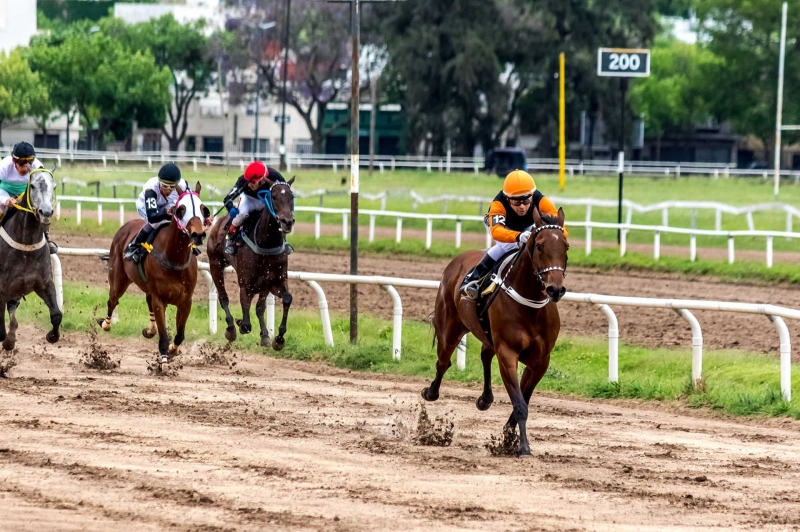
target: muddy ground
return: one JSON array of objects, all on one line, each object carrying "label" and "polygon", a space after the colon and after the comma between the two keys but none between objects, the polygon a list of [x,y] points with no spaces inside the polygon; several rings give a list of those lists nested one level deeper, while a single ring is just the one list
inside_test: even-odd
[{"label": "muddy ground", "polygon": [[[722,283],[707,277],[691,277],[674,275],[625,272],[600,272],[570,267],[566,285],[570,291],[630,296],[720,300],[773,304],[800,309],[800,287],[778,285]],[[760,352],[777,353],[779,348],[778,332],[767,318],[754,315],[713,312],[695,312],[702,327],[704,346],[714,349],[729,348]],[[691,331],[688,324],[671,310],[625,307],[614,308],[618,316],[621,340],[627,343],[649,347],[691,347]],[[447,261],[402,257],[384,257],[366,256],[359,259],[359,273],[421,279],[439,279]],[[607,320],[594,305],[561,302],[560,307],[563,334],[601,337],[607,334]],[[343,254],[322,254],[297,252],[290,257],[290,269],[297,271],[349,273],[348,257]],[[95,258],[66,256],[61,259],[65,279],[101,286],[106,286],[106,274],[103,264]],[[432,290],[400,288],[405,318],[426,321],[433,309],[435,294]],[[362,285],[359,289],[359,305],[365,311],[387,319],[392,317],[392,300],[380,287]],[[341,283],[321,283],[332,311],[346,314],[349,309],[349,286]],[[293,308],[317,311],[316,294],[302,282],[291,282],[291,290],[294,296]],[[58,240],[63,247],[108,247],[111,239],[62,236]],[[238,301],[238,289],[233,275],[228,275],[226,284],[231,300]],[[200,277],[195,294],[197,300],[207,300],[208,284]],[[800,325],[789,321],[788,325],[794,345],[800,345]],[[795,353],[795,361],[800,361],[800,353]]]},{"label": "muddy ground", "polygon": [[[165,530],[188,531],[266,530],[308,531],[459,530],[535,531],[590,530],[698,530],[713,527],[735,530],[785,530],[800,527],[800,447],[796,444],[800,424],[787,420],[755,421],[712,419],[664,407],[653,410],[636,403],[575,401],[537,394],[532,401],[529,426],[533,458],[492,457],[484,446],[499,432],[511,409],[504,392],[496,388],[497,403],[486,413],[473,406],[479,389],[445,381],[441,400],[426,407],[429,417],[453,420],[455,432],[449,447],[430,447],[415,444],[423,380],[361,374],[258,356],[204,352],[201,345],[190,346],[175,377],[150,376],[143,352],[151,352],[153,343],[138,339],[103,339],[102,347],[121,359],[121,369],[111,371],[88,370],[77,361],[92,348],[86,334],[67,334],[57,346],[23,348],[10,378],[0,380],[0,530]],[[23,326],[22,335],[42,334]]]}]

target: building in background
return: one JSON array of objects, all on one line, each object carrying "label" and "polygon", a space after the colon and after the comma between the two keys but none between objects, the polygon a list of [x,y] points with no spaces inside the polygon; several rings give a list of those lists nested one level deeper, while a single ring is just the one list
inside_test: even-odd
[{"label": "building in background", "polygon": [[225,18],[224,6],[220,0],[184,0],[183,2],[165,3],[114,3],[113,17],[121,19],[128,24],[137,24],[171,14],[179,23],[186,24],[202,19],[206,21],[206,32],[210,34],[224,28]]},{"label": "building in background", "polygon": [[[375,131],[375,155],[402,155],[407,152],[401,141],[405,125],[405,115],[401,105],[397,104],[386,104],[378,106]],[[337,126],[325,136],[325,154],[349,154],[350,120],[350,109],[348,104],[343,102],[332,102],[327,104],[323,128],[329,128]],[[370,116],[372,109],[372,103],[360,104],[359,110],[360,114],[359,149],[362,159],[370,154],[369,145]]]}]

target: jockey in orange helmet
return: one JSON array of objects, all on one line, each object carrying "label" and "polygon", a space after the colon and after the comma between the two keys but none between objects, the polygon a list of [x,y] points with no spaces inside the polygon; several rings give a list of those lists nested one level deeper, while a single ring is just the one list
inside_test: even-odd
[{"label": "jockey in orange helmet", "polygon": [[[267,190],[276,182],[285,182],[284,178],[279,171],[269,167],[264,162],[256,161],[248,165],[243,175],[238,178],[234,186],[222,201],[230,214],[230,224],[227,230],[224,254],[235,255],[237,248],[236,244],[240,238],[239,230],[251,212],[258,212],[265,208],[266,204],[258,196],[258,191]],[[233,201],[241,195],[238,205],[234,206]]]},{"label": "jockey in orange helmet", "polygon": [[[461,291],[472,300],[478,298],[478,281],[491,271],[497,261],[507,253],[526,244],[531,235],[531,229],[534,224],[533,207],[537,208],[542,215],[557,216],[558,212],[554,204],[537,189],[533,179],[526,171],[514,170],[505,177],[502,191],[498,193],[490,205],[485,221],[496,243],[483,258],[467,275],[462,282]],[[568,231],[564,227],[564,235],[568,237]]]}]

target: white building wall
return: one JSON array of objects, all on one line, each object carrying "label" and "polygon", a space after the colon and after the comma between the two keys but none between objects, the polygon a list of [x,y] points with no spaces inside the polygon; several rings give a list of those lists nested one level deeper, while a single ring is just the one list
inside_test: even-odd
[{"label": "white building wall", "polygon": [[37,5],[36,0],[0,0],[0,49],[7,54],[12,50],[20,46],[28,46],[31,38],[37,31]]},{"label": "white building wall", "polygon": [[184,24],[203,19],[207,22],[206,33],[210,34],[215,30],[224,28],[225,17],[219,0],[187,0],[186,4],[154,4],[114,3],[114,16],[121,19],[129,24],[135,24],[158,18],[171,13],[179,23]]}]

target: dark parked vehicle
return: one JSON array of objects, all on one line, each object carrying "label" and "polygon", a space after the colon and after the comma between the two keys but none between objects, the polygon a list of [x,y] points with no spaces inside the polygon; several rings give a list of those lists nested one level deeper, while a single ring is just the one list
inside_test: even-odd
[{"label": "dark parked vehicle", "polygon": [[502,148],[490,151],[485,160],[485,171],[497,173],[495,174],[504,179],[511,171],[518,169],[527,171],[527,165],[524,151],[520,148]]}]

